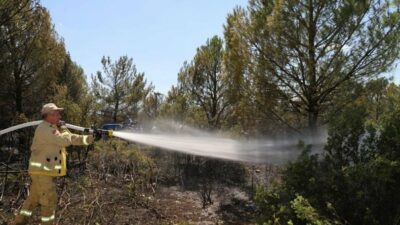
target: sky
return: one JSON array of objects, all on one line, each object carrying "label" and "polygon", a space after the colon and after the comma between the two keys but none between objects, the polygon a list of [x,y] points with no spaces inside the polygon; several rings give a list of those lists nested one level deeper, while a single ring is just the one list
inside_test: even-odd
[{"label": "sky", "polygon": [[[42,0],[41,2],[50,12],[56,30],[63,39],[73,60],[79,64],[84,70],[90,83],[90,75],[102,69],[100,61],[103,56],[110,56],[114,61],[124,54],[132,58],[139,72],[144,72],[148,81],[153,83],[157,91],[166,94],[173,84],[177,84],[177,75],[184,61],[190,61],[195,54],[196,48],[204,44],[208,39],[215,35],[223,36],[223,27],[228,13],[232,12],[235,6],[247,6],[247,0],[104,0]],[[400,83],[400,65],[395,70],[388,72],[386,76],[393,76],[396,83]]]},{"label": "sky", "polygon": [[196,48],[204,44],[207,40],[215,35],[223,36],[223,24],[225,23],[227,14],[231,12],[235,6],[246,6],[248,0],[120,0],[42,0],[41,2],[49,11],[58,34],[62,37],[73,60],[83,68],[90,83],[90,76],[103,68],[100,62],[102,56],[110,56],[113,61],[123,55],[127,55],[132,58],[139,72],[144,72],[148,81],[153,83],[157,91],[166,94],[173,84],[177,84],[177,75],[184,61],[190,61],[195,54]]}]

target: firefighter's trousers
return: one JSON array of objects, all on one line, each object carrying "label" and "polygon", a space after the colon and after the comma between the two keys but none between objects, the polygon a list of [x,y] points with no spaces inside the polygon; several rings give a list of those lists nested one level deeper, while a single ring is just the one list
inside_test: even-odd
[{"label": "firefighter's trousers", "polygon": [[56,187],[54,182],[54,178],[49,176],[45,176],[31,175],[32,183],[29,189],[29,194],[22,207],[19,213],[15,218],[14,224],[26,224],[32,217],[33,212],[35,208],[39,205],[41,206],[40,219],[42,225],[47,225],[54,224],[55,220],[55,213],[57,202],[57,198]]}]

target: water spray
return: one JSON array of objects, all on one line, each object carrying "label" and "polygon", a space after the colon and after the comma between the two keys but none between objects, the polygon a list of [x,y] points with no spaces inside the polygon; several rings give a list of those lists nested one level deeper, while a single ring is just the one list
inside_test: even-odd
[{"label": "water spray", "polygon": [[[181,130],[177,133],[170,129],[166,132],[148,133],[137,132],[126,130],[117,131],[92,128],[86,128],[71,124],[66,123],[65,126],[70,129],[92,134],[98,137],[116,137],[127,141],[145,145],[157,147],[161,149],[195,155],[228,160],[259,163],[283,164],[297,158],[301,151],[298,147],[299,139],[291,138],[278,140],[274,139],[251,140],[241,141],[223,137],[215,133],[210,133],[192,128],[185,130]],[[43,121],[35,121],[17,125],[0,131],[0,136],[7,133],[20,129],[40,124]],[[322,146],[326,141],[326,137],[313,138],[310,140],[304,140],[309,144],[316,146]]]}]

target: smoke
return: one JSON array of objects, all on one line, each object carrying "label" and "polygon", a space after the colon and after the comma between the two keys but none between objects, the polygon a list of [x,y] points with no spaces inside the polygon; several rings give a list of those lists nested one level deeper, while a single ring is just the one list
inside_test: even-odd
[{"label": "smoke", "polygon": [[229,137],[223,134],[214,132],[208,132],[193,128],[178,123],[165,121],[152,128],[152,132],[146,133],[126,130],[124,131],[115,131],[113,135],[122,139],[133,142],[157,147],[168,150],[184,153],[202,156],[229,160],[259,163],[282,164],[286,163],[297,158],[301,151],[298,144],[300,140],[307,144],[312,144],[316,152],[320,151],[326,140],[326,136],[324,133],[320,135],[308,138],[302,137],[289,137],[277,139],[270,139],[266,138],[262,139],[236,140]]}]

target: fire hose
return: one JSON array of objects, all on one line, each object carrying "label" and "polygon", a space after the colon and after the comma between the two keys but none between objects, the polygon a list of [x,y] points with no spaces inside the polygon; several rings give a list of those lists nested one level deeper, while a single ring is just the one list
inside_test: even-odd
[{"label": "fire hose", "polygon": [[[113,132],[112,130],[108,130],[95,128],[86,128],[71,124],[65,123],[62,122],[62,124],[66,126],[67,128],[83,132],[87,133],[91,133],[95,135],[102,136],[104,135],[108,137],[112,137],[113,136]],[[43,120],[37,120],[39,121],[34,121],[21,124],[10,127],[3,130],[0,130],[0,136],[14,131],[17,130],[28,127],[35,126],[39,125],[42,121]]]},{"label": "fire hose", "polygon": [[[61,122],[57,125],[60,126],[64,126],[70,129],[83,132],[92,134],[95,138],[96,141],[105,137],[113,137],[113,130],[108,130],[95,128],[86,128],[71,124],[66,123],[63,121],[59,121]],[[17,125],[1,130],[0,131],[0,137],[8,133],[25,128],[33,126],[36,126],[43,122],[41,121],[43,120],[37,120],[39,121],[34,121],[21,124]],[[88,146],[85,158],[87,157],[88,150],[93,148],[93,145],[89,145],[91,146]],[[10,173],[10,171],[8,171],[8,165],[5,173]],[[4,171],[0,171],[1,174]],[[14,171],[17,172],[21,172],[19,171]]]}]

